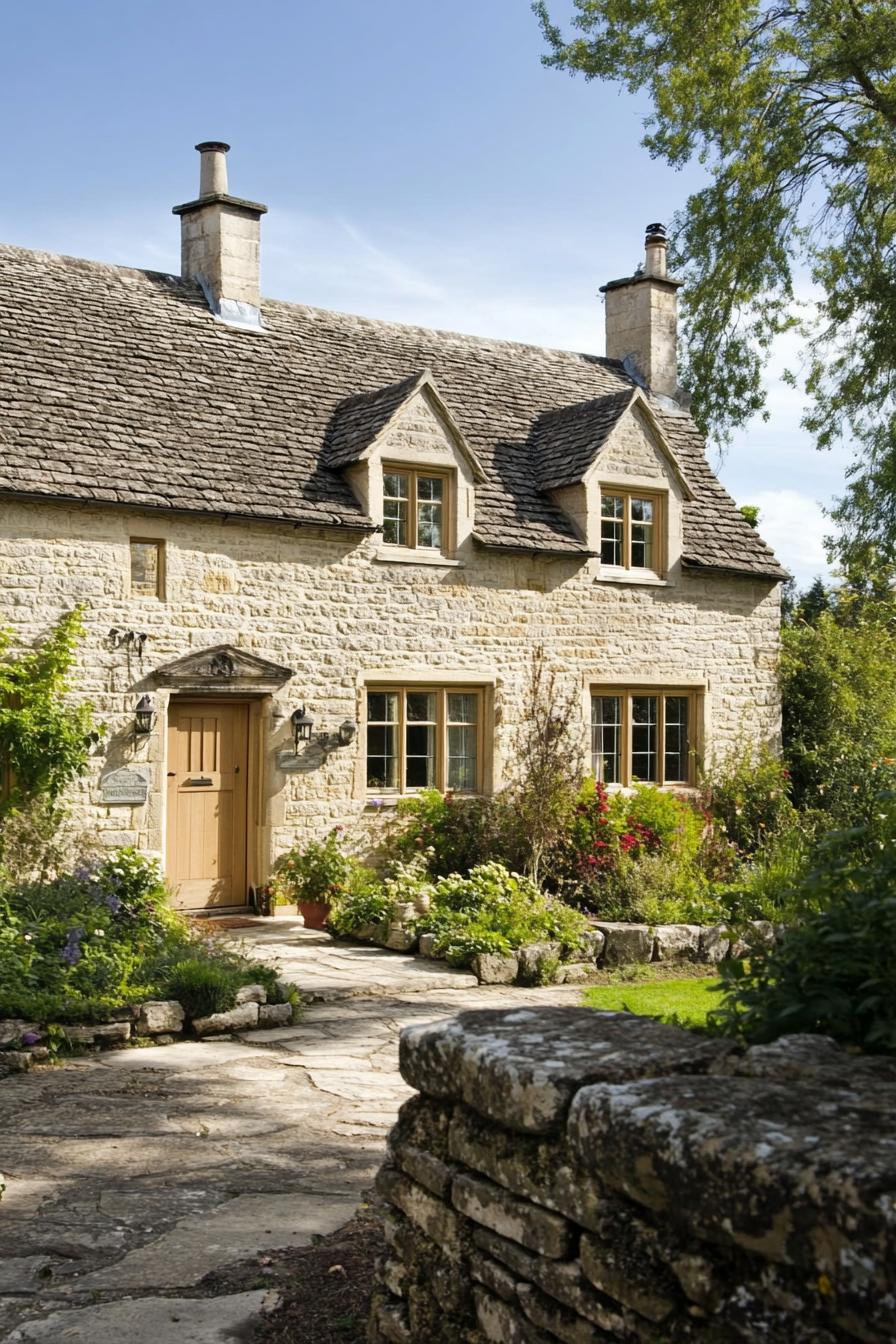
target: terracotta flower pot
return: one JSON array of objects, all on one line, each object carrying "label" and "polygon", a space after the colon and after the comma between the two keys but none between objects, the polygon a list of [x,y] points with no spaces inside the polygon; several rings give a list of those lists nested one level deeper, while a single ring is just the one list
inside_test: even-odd
[{"label": "terracotta flower pot", "polygon": [[305,928],[322,930],[325,926],[331,909],[330,903],[313,901],[298,901],[298,912],[304,917]]}]

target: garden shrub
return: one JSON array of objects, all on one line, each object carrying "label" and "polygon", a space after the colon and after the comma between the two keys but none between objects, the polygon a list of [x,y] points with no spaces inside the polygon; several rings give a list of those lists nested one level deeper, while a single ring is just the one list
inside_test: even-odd
[{"label": "garden shrub", "polygon": [[192,931],[186,920],[170,908],[169,893],[154,859],[126,847],[44,882],[6,883],[0,895],[0,1015],[67,1022],[95,1021],[128,1004],[151,998],[177,997],[171,990],[171,976],[176,966],[196,960],[226,969],[236,987],[256,981],[265,984],[272,998],[281,998],[272,969],[237,955]]},{"label": "garden shrub", "polygon": [[805,1032],[826,1034],[845,1044],[879,1052],[896,1052],[896,800],[878,795],[875,822],[857,831],[833,832],[820,843],[812,863],[800,879],[794,894],[797,905],[811,913],[783,933],[773,948],[752,950],[749,964],[738,963],[722,968],[727,992],[722,1005],[713,1016],[715,1028],[749,1041],[765,1042],[784,1034]]},{"label": "garden shrub", "polygon": [[763,746],[758,753],[743,747],[722,762],[702,780],[702,803],[709,817],[720,827],[739,855],[752,855],[764,846],[768,840],[795,823],[796,815],[789,793],[789,774],[783,762],[767,747]]},{"label": "garden shrub", "polygon": [[70,779],[85,772],[91,746],[99,738],[90,704],[67,700],[67,678],[74,661],[77,643],[83,632],[80,607],[62,616],[48,636],[35,650],[10,657],[11,633],[0,630],[0,766],[5,774],[0,791],[0,854],[3,847],[3,821],[34,799],[56,800]]},{"label": "garden shrub", "polygon": [[457,966],[468,966],[476,953],[493,952],[505,953],[534,943],[555,942],[567,953],[577,949],[588,928],[587,920],[579,912],[542,892],[530,878],[509,871],[499,862],[476,866],[468,875],[453,874],[440,880],[434,886],[430,910],[417,921],[417,932],[435,934],[435,953]]},{"label": "garden shrub", "polygon": [[518,865],[520,847],[513,815],[503,794],[488,798],[473,798],[448,792],[443,795],[437,789],[426,789],[411,797],[401,799],[396,808],[395,820],[386,839],[386,855],[393,860],[410,861],[422,853],[427,854],[427,870],[436,877],[469,870],[494,858],[512,867]]},{"label": "garden shrub", "polygon": [[334,905],[351,893],[363,891],[373,878],[373,873],[345,850],[342,827],[338,826],[333,828],[322,842],[312,842],[303,848],[295,847],[282,854],[276,862],[274,875],[270,884],[275,903],[314,902]]},{"label": "garden shrub", "polygon": [[214,961],[191,957],[173,964],[166,978],[166,997],[178,1000],[184,1008],[188,1018],[201,1017],[228,1011],[234,1007],[238,991],[244,982],[238,970],[226,964],[221,964]]}]

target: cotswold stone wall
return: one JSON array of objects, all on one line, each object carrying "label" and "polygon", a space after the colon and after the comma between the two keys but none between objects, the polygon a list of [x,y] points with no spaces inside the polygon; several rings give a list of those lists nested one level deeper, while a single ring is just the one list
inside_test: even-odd
[{"label": "cotswold stone wall", "polygon": [[[91,698],[108,730],[107,742],[73,795],[78,821],[101,832],[108,844],[133,843],[155,852],[164,851],[165,689],[156,690],[160,718],[150,738],[134,743],[133,707],[157,667],[203,648],[228,642],[296,672],[263,709],[264,789],[258,821],[270,861],[291,844],[318,838],[336,823],[350,825],[375,816],[365,798],[362,732],[351,746],[327,754],[309,749],[293,771],[283,770],[278,754],[292,747],[287,715],[305,702],[321,730],[332,732],[345,718],[361,721],[365,680],[385,676],[438,681],[452,676],[485,686],[493,748],[488,753],[487,785],[499,786],[518,724],[533,646],[543,644],[552,663],[582,697],[582,739],[588,741],[588,687],[611,679],[696,686],[704,690],[703,724],[707,754],[722,752],[740,739],[776,740],[780,720],[776,677],[779,619],[778,587],[765,580],[676,572],[663,587],[600,582],[596,561],[490,554],[464,543],[454,566],[402,563],[382,556],[379,541],[278,526],[80,507],[5,502],[0,509],[0,624],[11,627],[18,646],[29,647],[64,610],[83,602],[87,631],[74,678],[75,695]],[[129,537],[162,539],[166,548],[166,599],[129,594]],[[149,779],[148,800],[141,806],[104,806],[100,786],[103,775],[120,766],[145,768]],[[109,639],[111,628],[148,635],[141,654]]]},{"label": "cotswold stone wall", "polygon": [[732,1045],[627,1015],[560,1009],[468,1012],[448,1021],[405,1030],[401,1043],[401,1074],[421,1093],[403,1106],[377,1186],[386,1206],[388,1256],[379,1268],[370,1326],[371,1344],[587,1344],[610,1341],[794,1344],[884,1343],[896,1337],[896,1148],[892,1119],[896,1102],[896,1062],[849,1056],[825,1038],[793,1037],[742,1052]]}]

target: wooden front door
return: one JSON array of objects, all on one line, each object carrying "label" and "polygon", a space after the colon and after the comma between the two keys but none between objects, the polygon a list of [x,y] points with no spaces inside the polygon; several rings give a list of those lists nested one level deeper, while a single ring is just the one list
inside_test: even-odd
[{"label": "wooden front door", "polygon": [[181,910],[244,905],[247,899],[247,798],[249,705],[241,704],[172,700],[169,708],[168,768],[167,874],[176,892],[175,903]]}]

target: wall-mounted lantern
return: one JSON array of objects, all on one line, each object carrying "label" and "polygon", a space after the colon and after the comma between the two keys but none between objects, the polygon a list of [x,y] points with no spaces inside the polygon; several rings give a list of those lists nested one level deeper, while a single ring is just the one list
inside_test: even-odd
[{"label": "wall-mounted lantern", "polygon": [[292,714],[290,719],[293,729],[295,755],[298,755],[300,743],[309,742],[311,738],[314,721],[313,717],[307,713],[305,705],[300,709],[295,710]]},{"label": "wall-mounted lantern", "polygon": [[322,750],[327,751],[350,745],[354,739],[357,731],[356,725],[352,720],[346,719],[335,732],[331,733],[322,732],[318,734],[317,741]]},{"label": "wall-mounted lantern", "polygon": [[153,731],[156,719],[156,710],[152,695],[144,694],[137,703],[134,714],[134,733],[136,738],[148,735]]}]

